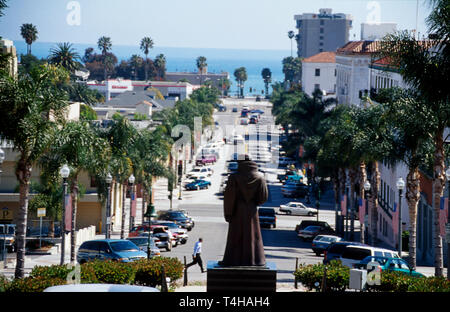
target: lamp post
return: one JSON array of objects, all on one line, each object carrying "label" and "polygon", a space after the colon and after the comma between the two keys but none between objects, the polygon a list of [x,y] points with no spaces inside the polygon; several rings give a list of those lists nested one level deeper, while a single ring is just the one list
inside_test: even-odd
[{"label": "lamp post", "polygon": [[[450,233],[448,233],[450,225],[450,213],[448,213],[447,224],[447,248],[447,279],[450,280],[450,239],[448,239],[448,238],[450,235]],[[447,192],[448,200],[450,200],[450,166],[445,172],[447,180]],[[450,210],[448,207],[446,208],[449,210]]]},{"label": "lamp post", "polygon": [[364,219],[362,224],[361,222],[361,242],[364,243],[367,241],[367,234],[366,236],[368,226],[367,222],[368,214],[368,193],[369,195],[371,189],[371,185],[369,181],[367,179],[365,183],[364,182],[364,187],[365,193],[364,191],[365,208]]},{"label": "lamp post", "polygon": [[399,196],[398,213],[398,247],[400,259],[402,256],[402,228],[401,211],[401,207],[402,193],[405,186],[405,184],[404,180],[400,177],[397,182],[396,185],[399,192]]},{"label": "lamp post", "polygon": [[67,179],[70,173],[70,168],[69,168],[66,163],[60,170],[60,174],[63,179],[63,200],[62,198],[63,204],[62,214],[61,227],[61,255],[60,264],[63,265],[65,261],[65,245],[66,227],[65,222],[66,206],[66,202],[67,190],[68,184]]},{"label": "lamp post", "polygon": [[0,173],[2,173],[1,166],[2,165],[4,160],[5,160],[5,154],[4,150],[0,148]]},{"label": "lamp post", "polygon": [[345,210],[346,210],[345,217],[345,234],[344,236],[347,240],[349,235],[348,230],[348,226],[349,226],[348,222],[349,208],[348,210],[349,204],[349,197],[350,183],[347,181],[345,185],[346,187],[346,195],[347,199],[345,202],[346,205]]},{"label": "lamp post", "polygon": [[128,180],[128,181],[130,185],[130,210],[129,208],[130,214],[130,218],[129,231],[131,232],[132,229],[134,225],[134,218],[132,214],[132,208],[133,194],[134,196],[133,189],[133,185],[135,181],[135,178],[133,174],[131,174],[131,175]]},{"label": "lamp post", "polygon": [[111,204],[110,195],[111,189],[112,177],[110,173],[108,173],[105,179],[107,186],[107,196],[106,219],[106,239],[110,239],[111,231]]},{"label": "lamp post", "polygon": [[320,182],[321,178],[317,176],[316,175],[315,181],[316,179],[317,194],[316,202],[317,216],[316,214],[317,218],[316,220],[319,221],[319,217],[320,201],[320,197],[321,193],[320,188]]}]

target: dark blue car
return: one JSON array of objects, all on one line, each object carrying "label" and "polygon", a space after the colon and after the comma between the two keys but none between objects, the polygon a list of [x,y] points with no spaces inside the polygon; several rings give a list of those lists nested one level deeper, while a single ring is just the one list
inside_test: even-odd
[{"label": "dark blue car", "polygon": [[185,188],[187,189],[185,190],[197,190],[204,189],[208,188],[211,184],[211,182],[204,180],[197,180],[191,183],[187,184],[186,184]]},{"label": "dark blue car", "polygon": [[81,264],[94,260],[112,260],[122,262],[129,262],[147,258],[147,253],[140,250],[140,248],[135,244],[128,240],[116,239],[103,239],[99,240],[93,240],[82,243],[78,251],[77,258],[77,262]]}]

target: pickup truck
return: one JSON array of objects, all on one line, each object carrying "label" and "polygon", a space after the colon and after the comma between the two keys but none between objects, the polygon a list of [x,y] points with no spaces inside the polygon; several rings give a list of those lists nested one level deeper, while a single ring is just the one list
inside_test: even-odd
[{"label": "pickup truck", "polygon": [[276,213],[274,208],[259,208],[258,210],[260,226],[266,226],[276,228]]},{"label": "pickup truck", "polygon": [[217,160],[216,156],[214,155],[203,155],[196,159],[196,165],[199,166],[210,164],[214,164]]}]

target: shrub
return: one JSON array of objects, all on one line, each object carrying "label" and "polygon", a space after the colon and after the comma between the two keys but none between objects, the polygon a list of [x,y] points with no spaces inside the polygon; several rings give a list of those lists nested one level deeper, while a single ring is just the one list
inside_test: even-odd
[{"label": "shrub", "polygon": [[314,290],[318,291],[321,289],[325,268],[326,267],[327,271],[326,282],[326,286],[327,290],[336,291],[344,291],[348,287],[349,281],[349,268],[345,267],[338,261],[332,261],[327,265],[320,264],[310,265],[301,265],[300,268],[295,271],[294,274],[301,283],[310,290]]},{"label": "shrub", "polygon": [[166,277],[170,278],[172,285],[176,282],[175,281],[182,277],[184,267],[182,263],[176,258],[157,257],[149,260],[146,259],[137,261],[131,264],[134,268],[136,273],[135,276],[135,284],[145,286],[156,287],[157,285],[161,285],[162,268],[163,264],[164,266]]},{"label": "shrub", "polygon": [[30,274],[30,277],[43,277],[51,279],[54,278],[66,279],[68,274],[69,273],[73,270],[66,265],[52,265],[50,266],[35,266],[32,270]]},{"label": "shrub", "polygon": [[65,285],[66,281],[62,279],[58,278],[34,277],[28,277],[21,279],[15,279],[5,288],[6,292],[41,292],[48,287],[60,285]]},{"label": "shrub", "polygon": [[10,283],[9,279],[5,276],[1,274],[0,275],[0,292],[5,292],[6,289]]},{"label": "shrub", "polygon": [[408,291],[417,292],[450,292],[450,281],[443,277],[423,277],[421,278],[411,278],[411,282],[408,288]]},{"label": "shrub", "polygon": [[[86,276],[84,276],[86,283],[86,279],[90,279],[96,281],[100,283],[115,284],[131,284],[134,280],[134,274],[135,272],[132,266],[127,263],[116,262],[111,260],[106,261],[94,260],[96,261],[85,262],[81,267],[81,272],[85,271]],[[95,279],[92,275],[93,272],[95,275]],[[83,272],[82,274],[82,280],[83,278]]]}]

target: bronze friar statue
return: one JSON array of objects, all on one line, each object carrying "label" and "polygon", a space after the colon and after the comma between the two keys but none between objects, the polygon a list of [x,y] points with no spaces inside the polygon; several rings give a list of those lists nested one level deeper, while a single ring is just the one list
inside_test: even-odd
[{"label": "bronze friar statue", "polygon": [[224,216],[229,225],[226,247],[223,259],[219,264],[223,266],[265,266],[265,261],[264,250],[260,227],[257,207],[265,202],[268,197],[268,191],[266,182],[262,174],[258,172],[258,165],[254,162],[246,155],[244,160],[238,161],[238,168],[237,172],[229,176],[224,193]]}]

